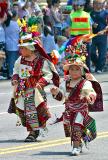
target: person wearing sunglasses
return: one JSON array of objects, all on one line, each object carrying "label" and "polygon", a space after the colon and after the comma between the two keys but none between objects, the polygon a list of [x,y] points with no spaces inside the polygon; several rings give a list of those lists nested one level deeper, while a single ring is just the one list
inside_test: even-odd
[{"label": "person wearing sunglasses", "polygon": [[[74,11],[71,12],[70,16],[69,20],[70,18],[69,29],[70,33],[70,37],[73,37],[82,35],[91,34],[92,30],[92,24],[93,22],[90,16],[90,14],[84,11],[84,7],[86,3],[86,1],[84,0],[73,0],[73,3],[72,3]],[[90,52],[91,42],[89,43],[87,43],[87,47],[88,55],[86,61],[86,63],[89,69],[90,69]]]}]

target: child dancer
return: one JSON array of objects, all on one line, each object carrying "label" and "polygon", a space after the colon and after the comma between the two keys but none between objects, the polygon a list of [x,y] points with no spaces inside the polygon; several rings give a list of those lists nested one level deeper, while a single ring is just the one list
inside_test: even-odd
[{"label": "child dancer", "polygon": [[[95,120],[89,115],[89,111],[103,111],[102,94],[102,92],[99,84],[89,72],[88,69],[82,60],[83,58],[84,60],[84,56],[80,56],[74,53],[73,57],[67,60],[63,67],[67,75],[65,85],[64,83],[65,88],[52,88],[51,91],[52,94],[55,99],[61,101],[59,100],[64,100],[65,108],[65,110],[63,114],[59,120],[58,118],[56,122],[59,122],[63,120],[65,134],[67,137],[71,136],[71,143],[73,147],[72,150],[72,155],[79,155],[81,151],[82,145],[82,139],[85,143],[89,142],[95,138],[96,138],[96,129]],[[75,53],[79,50],[77,49],[76,49]],[[81,53],[82,51],[80,47]],[[75,45],[74,48],[75,50]]]},{"label": "child dancer", "polygon": [[11,100],[10,106],[8,110],[9,113],[13,113],[17,114],[20,118],[23,126],[26,127],[29,134],[25,140],[25,142],[35,142],[38,136],[39,136],[39,132],[40,128],[45,128],[46,126],[46,121],[50,118],[50,114],[47,107],[47,102],[46,95],[44,89],[44,87],[48,85],[51,81],[52,80],[54,80],[53,77],[55,77],[55,84],[55,85],[59,85],[59,77],[53,65],[50,61],[49,58],[42,47],[41,46],[38,41],[33,41],[32,36],[31,34],[27,34],[26,36],[22,36],[20,41],[23,42],[19,44],[20,48],[20,51],[21,55],[16,62],[14,68],[14,72],[12,78],[12,84],[14,88],[14,99]]}]

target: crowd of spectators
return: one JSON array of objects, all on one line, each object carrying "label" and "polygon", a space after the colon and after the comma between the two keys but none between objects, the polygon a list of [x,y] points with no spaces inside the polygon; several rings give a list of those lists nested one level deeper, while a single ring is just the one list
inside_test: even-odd
[{"label": "crowd of spectators", "polygon": [[[70,12],[74,10],[74,6],[72,6],[72,0],[68,0],[64,6],[62,5],[61,4],[60,0],[46,0],[47,5],[43,6],[40,5],[40,1],[36,0],[31,0],[33,1],[27,0],[26,1],[20,0],[21,1],[13,0],[9,1],[8,2],[8,13],[6,17],[1,21],[0,22],[0,79],[10,79],[13,73],[13,67],[15,62],[19,55],[19,50],[18,45],[19,39],[20,27],[17,22],[18,18],[20,19],[24,18],[25,19],[29,19],[31,16],[40,17],[41,21],[39,22],[41,27],[40,31],[41,33],[41,38],[42,44],[46,52],[49,56],[53,50],[59,50],[59,49],[66,40],[70,37],[69,28],[70,24],[69,23],[69,17]],[[102,30],[107,26],[108,16],[108,2],[105,0],[86,0],[85,9],[85,11],[89,13],[91,17],[92,25],[92,30],[94,34],[95,34]],[[108,45],[107,40],[107,34],[103,34],[105,35],[100,35],[94,38],[93,38],[90,51],[91,53],[91,58],[90,56],[91,62],[91,71],[94,72],[101,73],[107,69],[107,49]],[[57,66],[57,70],[59,71],[60,75],[64,75],[63,74],[61,63],[64,59],[65,53],[63,53],[61,57]]]}]

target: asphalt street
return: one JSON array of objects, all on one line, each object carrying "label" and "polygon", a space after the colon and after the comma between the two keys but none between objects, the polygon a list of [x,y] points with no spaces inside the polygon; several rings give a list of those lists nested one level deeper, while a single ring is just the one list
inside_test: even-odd
[{"label": "asphalt street", "polygon": [[96,139],[88,145],[89,149],[84,148],[83,146],[83,153],[79,156],[75,157],[71,156],[71,147],[70,140],[69,138],[65,138],[63,129],[62,124],[62,122],[55,125],[50,125],[56,118],[57,117],[61,115],[64,109],[63,103],[57,101],[53,99],[49,91],[49,87],[46,88],[47,95],[48,99],[48,105],[52,114],[52,118],[49,120],[47,125],[48,127],[48,132],[47,130],[44,136],[42,132],[36,143],[24,143],[24,139],[26,138],[27,134],[26,129],[21,126],[17,127],[16,126],[17,116],[13,114],[8,114],[7,111],[9,104],[10,99],[12,95],[12,89],[10,81],[0,81],[0,160],[26,160],[24,159],[31,160],[84,160],[108,160],[108,73],[106,73],[99,75],[95,75],[95,76],[100,83],[103,91],[104,105],[104,111],[99,113],[100,112],[94,113],[89,113],[96,119],[97,125],[97,129],[98,135]]}]

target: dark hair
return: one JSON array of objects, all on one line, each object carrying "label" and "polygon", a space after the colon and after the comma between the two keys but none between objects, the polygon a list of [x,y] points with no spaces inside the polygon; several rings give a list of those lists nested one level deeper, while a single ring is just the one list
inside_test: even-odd
[{"label": "dark hair", "polygon": [[52,28],[52,25],[50,17],[48,15],[44,15],[43,18],[44,24],[48,26],[51,26]]},{"label": "dark hair", "polygon": [[12,12],[12,18],[16,17],[17,15],[17,13],[14,9]]},{"label": "dark hair", "polygon": [[57,4],[55,3],[60,3],[60,0],[52,0],[52,5]]},{"label": "dark hair", "polygon": [[49,28],[47,28],[49,27],[45,25],[43,31],[45,36],[49,35],[47,34],[53,35],[53,34]]},{"label": "dark hair", "polygon": [[7,28],[10,24],[10,22],[12,18],[12,17],[8,12],[7,17],[7,18],[4,24],[5,24],[5,25]]},{"label": "dark hair", "polygon": [[14,3],[13,6],[14,7],[15,6],[19,6],[18,3]]},{"label": "dark hair", "polygon": [[90,6],[90,1],[92,0],[87,0],[84,7],[84,11],[89,12],[90,12],[94,9]]},{"label": "dark hair", "polygon": [[11,19],[17,16],[17,13],[14,9],[12,12],[12,15],[8,13],[7,18],[7,19],[4,24],[6,25],[7,28],[10,24],[10,21],[13,20]]},{"label": "dark hair", "polygon": [[52,0],[46,0],[47,4],[48,4],[48,8],[51,8],[52,4]]}]

